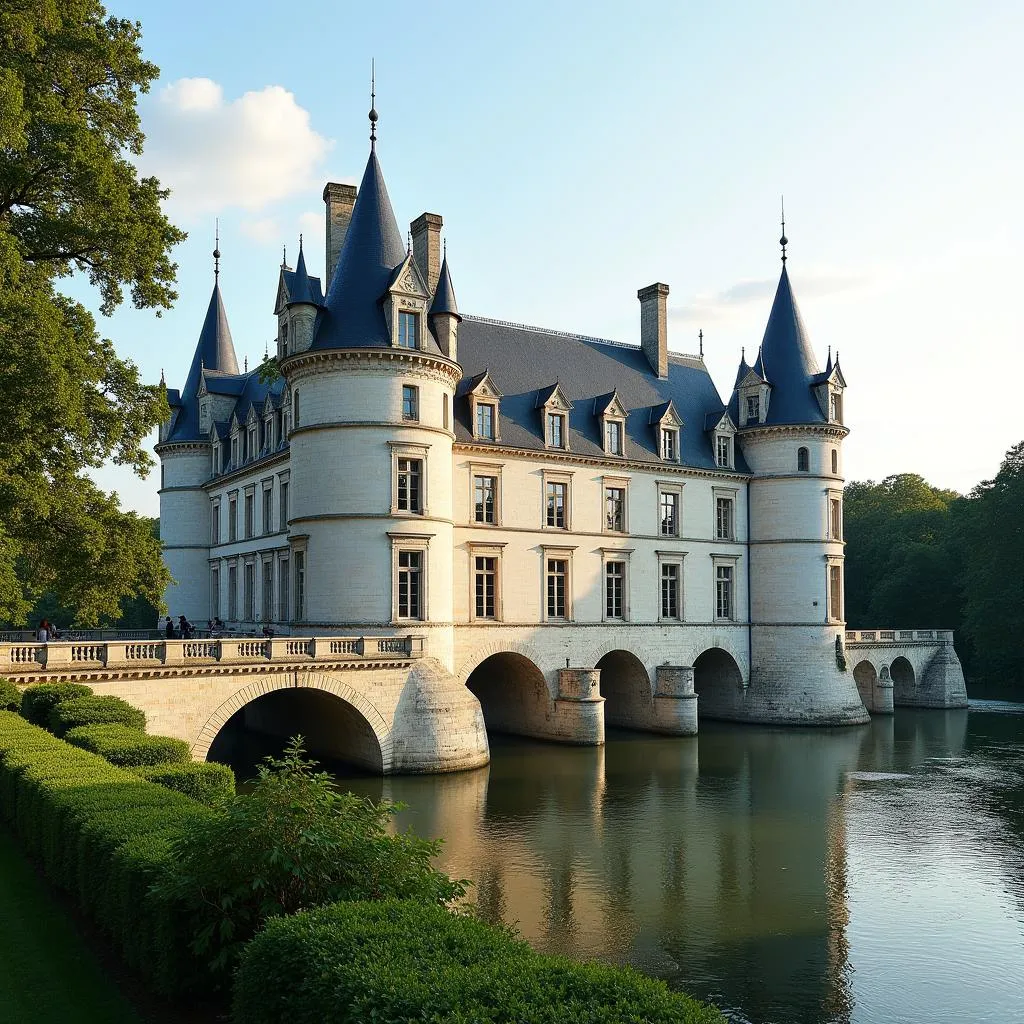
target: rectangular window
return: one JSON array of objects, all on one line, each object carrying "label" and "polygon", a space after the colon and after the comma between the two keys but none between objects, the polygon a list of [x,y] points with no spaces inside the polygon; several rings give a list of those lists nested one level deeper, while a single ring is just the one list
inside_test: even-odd
[{"label": "rectangular window", "polygon": [[556,448],[565,448],[565,437],[564,433],[565,417],[560,413],[548,413],[547,417],[548,433],[548,446]]},{"label": "rectangular window", "polygon": [[608,531],[619,532],[625,532],[625,488],[619,487],[605,487],[605,527]]},{"label": "rectangular window", "polygon": [[495,437],[495,428],[494,424],[495,410],[494,405],[487,403],[478,403],[476,407],[477,417],[476,432],[476,436],[483,439],[493,440]]},{"label": "rectangular window", "polygon": [[838,564],[830,564],[829,569],[829,617],[833,620],[842,620],[842,567]]},{"label": "rectangular window", "polygon": [[261,613],[262,619],[266,622],[272,621],[273,616],[273,595],[272,562],[265,559],[262,563]]},{"label": "rectangular window", "polygon": [[305,617],[305,573],[306,567],[305,552],[297,550],[294,554],[295,570],[295,590],[294,621],[301,622]]},{"label": "rectangular window", "polygon": [[842,514],[841,499],[837,498],[830,498],[830,523],[831,531],[830,536],[832,540],[842,540]]},{"label": "rectangular window", "polygon": [[675,492],[661,492],[660,497],[660,532],[662,536],[679,536],[680,529],[679,518],[679,494]]},{"label": "rectangular window", "polygon": [[398,315],[398,343],[399,347],[414,349],[418,347],[417,340],[418,314],[410,311],[400,311]]},{"label": "rectangular window", "polygon": [[237,540],[237,499],[234,495],[229,498],[228,512],[229,522],[229,542],[233,542]]},{"label": "rectangular window", "polygon": [[285,558],[280,561],[279,568],[278,595],[278,622],[287,622],[290,618],[290,564],[289,559]]},{"label": "rectangular window", "polygon": [[211,567],[210,578],[210,615],[211,619],[219,618],[220,602],[219,567],[215,566]]},{"label": "rectangular window", "polygon": [[626,564],[622,561],[608,561],[605,567],[605,585],[606,619],[624,619],[624,591]]},{"label": "rectangular window", "polygon": [[606,446],[606,451],[610,454],[622,456],[623,452],[623,424],[618,421],[608,421],[605,426]]},{"label": "rectangular window", "polygon": [[494,524],[496,520],[496,507],[497,477],[491,476],[474,476],[474,519],[476,523]]},{"label": "rectangular window", "polygon": [[423,464],[421,459],[399,458],[397,462],[397,510],[407,512],[419,514],[422,510],[422,497],[421,493]]},{"label": "rectangular window", "polygon": [[253,537],[254,501],[254,494],[250,492],[244,495],[244,537],[247,539]]},{"label": "rectangular window", "polygon": [[677,461],[677,431],[673,429],[663,428],[661,432],[661,456],[663,460],[671,462]]},{"label": "rectangular window", "polygon": [[831,412],[830,419],[834,422],[842,423],[842,396],[838,393],[832,393],[830,396],[830,410]]},{"label": "rectangular window", "polygon": [[289,514],[289,482],[283,479],[280,484],[280,509],[279,530],[283,531],[287,529]]},{"label": "rectangular window", "polygon": [[232,621],[237,621],[237,566],[233,564],[228,566],[228,619]]},{"label": "rectangular window", "polygon": [[220,544],[220,504],[218,500],[211,505],[211,539],[213,544]]},{"label": "rectangular window", "polygon": [[422,619],[422,551],[399,551],[398,556],[398,618]]},{"label": "rectangular window", "polygon": [[272,487],[265,487],[263,491],[262,526],[262,530],[265,535],[271,533],[273,528],[272,519],[273,494]]},{"label": "rectangular window", "polygon": [[759,421],[760,417],[759,404],[760,399],[758,395],[751,395],[746,398],[746,418],[748,422],[753,421]]},{"label": "rectangular window", "polygon": [[258,453],[257,442],[257,427],[254,425],[248,429],[247,440],[247,459],[254,459]]},{"label": "rectangular window", "polygon": [[729,497],[716,497],[716,539],[723,540],[732,540],[734,536],[734,523],[733,518],[734,500]]},{"label": "rectangular window", "polygon": [[567,528],[566,511],[567,483],[548,480],[546,488],[546,526],[561,529]]},{"label": "rectangular window", "polygon": [[733,565],[716,565],[716,618],[724,620],[733,620]]},{"label": "rectangular window", "polygon": [[568,568],[568,560],[559,558],[548,558],[547,563],[547,618],[566,618],[566,603]]},{"label": "rectangular window", "polygon": [[402,419],[408,421],[417,421],[419,417],[418,414],[418,387],[409,385],[403,385],[402,390]]},{"label": "rectangular window", "polygon": [[729,468],[731,463],[730,452],[731,445],[729,436],[717,436],[716,463],[719,468]]},{"label": "rectangular window", "polygon": [[237,434],[233,434],[231,438],[231,459],[232,465],[237,467],[240,461],[239,456],[239,438]]},{"label": "rectangular window", "polygon": [[251,561],[244,564],[244,617],[246,621],[255,621],[255,565]]},{"label": "rectangular window", "polygon": [[661,618],[666,619],[680,619],[680,609],[680,565],[673,563],[663,563],[661,567]]},{"label": "rectangular window", "polygon": [[488,556],[476,556],[475,561],[475,613],[477,618],[488,618],[492,619],[496,617],[496,598],[497,558]]}]

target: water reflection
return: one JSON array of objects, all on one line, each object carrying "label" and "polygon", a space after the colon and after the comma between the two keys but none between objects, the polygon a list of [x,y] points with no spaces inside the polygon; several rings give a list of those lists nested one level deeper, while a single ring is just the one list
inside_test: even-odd
[{"label": "water reflection", "polygon": [[[1017,1007],[1006,978],[1016,952],[1024,952],[1021,892],[1022,717],[992,712],[901,711],[865,727],[832,731],[767,729],[708,724],[691,740],[611,733],[606,748],[574,748],[495,738],[490,767],[454,776],[350,780],[352,789],[408,803],[400,823],[446,840],[442,867],[474,882],[474,898],[487,918],[515,923],[537,949],[631,964],[724,1007],[736,1020],[796,1022],[981,1019],[978,999],[947,996],[941,1007],[926,995],[938,976],[957,976],[961,990],[972,991],[970,980],[938,959],[999,917],[1001,950],[983,942],[979,955],[996,965],[979,973],[986,1000]],[[984,904],[985,874],[969,868],[984,854],[986,867],[1001,857],[998,876],[1015,880],[1014,900]],[[944,930],[929,915],[950,899],[950,887],[985,910]],[[913,980],[902,979],[899,969],[917,950]],[[968,958],[961,947],[954,956],[962,973]]]}]

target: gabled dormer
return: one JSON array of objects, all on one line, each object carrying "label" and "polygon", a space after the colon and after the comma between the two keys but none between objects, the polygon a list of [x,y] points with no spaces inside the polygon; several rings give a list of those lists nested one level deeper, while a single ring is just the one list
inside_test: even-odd
[{"label": "gabled dormer", "polygon": [[486,370],[471,381],[466,393],[470,406],[470,422],[474,439],[488,441],[500,441],[500,405],[501,393]]},{"label": "gabled dormer", "polygon": [[229,421],[230,453],[230,465],[232,469],[236,469],[242,464],[243,456],[243,425],[239,420],[237,412],[233,412]]},{"label": "gabled dormer", "polygon": [[760,355],[755,366],[749,369],[737,385],[739,428],[762,425],[766,420],[770,400],[771,386],[761,372]]},{"label": "gabled dormer", "polygon": [[245,428],[246,437],[245,446],[245,460],[249,461],[255,458],[259,452],[259,418],[255,404],[251,404],[246,417]]},{"label": "gabled dormer", "polygon": [[830,350],[826,369],[814,378],[813,386],[816,398],[823,414],[830,423],[843,424],[843,392],[847,386],[839,364],[838,353],[835,363],[833,363]]},{"label": "gabled dormer", "polygon": [[735,469],[735,441],[736,427],[727,409],[720,413],[710,413],[705,418],[705,431],[709,437],[714,455],[716,467],[722,469]]},{"label": "gabled dormer", "polygon": [[199,432],[202,437],[210,432],[213,419],[213,400],[206,385],[205,372],[200,377],[197,394],[199,425]]},{"label": "gabled dormer", "polygon": [[610,456],[625,457],[625,432],[626,410],[616,391],[596,398],[594,408],[595,415],[599,420],[603,451]]},{"label": "gabled dormer", "polygon": [[411,252],[394,271],[384,299],[384,312],[392,347],[420,350],[424,348],[427,329],[426,318],[428,292]]},{"label": "gabled dormer", "polygon": [[541,412],[541,427],[546,448],[569,451],[569,414],[573,407],[558,382],[538,391],[535,406]]},{"label": "gabled dormer", "polygon": [[653,429],[656,447],[660,457],[665,462],[676,463],[680,462],[680,452],[681,434],[684,424],[675,407],[673,402],[669,400],[651,408],[650,423]]}]

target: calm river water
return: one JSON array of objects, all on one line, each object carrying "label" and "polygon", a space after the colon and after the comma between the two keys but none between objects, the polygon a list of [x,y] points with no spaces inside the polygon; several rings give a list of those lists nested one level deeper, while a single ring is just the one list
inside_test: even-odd
[{"label": "calm river water", "polygon": [[452,776],[344,780],[349,789],[409,804],[398,820],[423,835],[445,837],[441,867],[473,882],[474,899],[488,918],[510,922],[539,950],[629,964],[721,1007],[737,1022],[857,1022],[1024,1022],[1024,705],[973,701],[969,711],[899,711],[863,727],[824,731],[769,729],[701,723],[701,736],[683,740],[613,732],[604,748],[576,748],[495,737],[490,767]]}]

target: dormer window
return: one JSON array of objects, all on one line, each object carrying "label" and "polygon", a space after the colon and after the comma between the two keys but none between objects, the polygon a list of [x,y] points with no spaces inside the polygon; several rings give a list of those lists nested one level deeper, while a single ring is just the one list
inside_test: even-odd
[{"label": "dormer window", "polygon": [[595,399],[595,413],[600,416],[604,450],[606,454],[618,457],[624,456],[626,410],[618,396],[617,392]]},{"label": "dormer window", "polygon": [[[499,407],[501,394],[486,370],[471,380],[466,393],[470,407],[470,421],[474,438],[487,441],[500,441],[500,430]],[[447,428],[447,396],[445,396],[443,412],[445,417],[445,424]]]},{"label": "dormer window", "polygon": [[477,402],[476,407],[476,437],[488,440],[495,440],[495,405],[485,402]]},{"label": "dormer window", "polygon": [[289,332],[288,327],[288,323],[286,320],[282,322],[281,335],[281,342],[282,356],[288,356],[288,338]]},{"label": "dormer window", "polygon": [[247,457],[251,459],[255,458],[258,453],[257,442],[257,428],[256,424],[252,424],[248,429],[247,450]]},{"label": "dormer window", "polygon": [[678,430],[671,428],[662,428],[661,433],[661,457],[664,461],[673,462],[678,462]]},{"label": "dormer window", "polygon": [[541,424],[545,446],[551,449],[569,450],[570,442],[568,429],[569,423],[569,414],[573,406],[564,393],[560,384],[556,383],[538,392],[536,406],[541,415]]},{"label": "dormer window", "polygon": [[722,469],[732,468],[732,438],[727,435],[719,434],[716,438],[716,465]]},{"label": "dormer window", "polygon": [[749,395],[746,399],[746,418],[747,422],[758,422],[760,419],[760,396],[756,395]]},{"label": "dormer window", "polygon": [[843,423],[842,414],[842,397],[841,393],[837,391],[833,391],[830,395],[830,413],[829,418],[831,422],[839,423]]},{"label": "dormer window", "polygon": [[624,450],[623,445],[623,423],[618,420],[608,420],[605,425],[605,449],[608,454],[619,456],[623,455]]},{"label": "dormer window", "polygon": [[414,349],[418,347],[418,331],[419,315],[415,312],[404,310],[400,310],[398,314],[398,338],[397,343],[399,347]]},{"label": "dormer window", "polygon": [[554,448],[565,448],[565,416],[561,413],[548,413],[547,418],[547,446]]},{"label": "dormer window", "polygon": [[231,464],[236,467],[240,464],[240,444],[241,440],[238,432],[236,431],[232,433],[231,440]]}]

